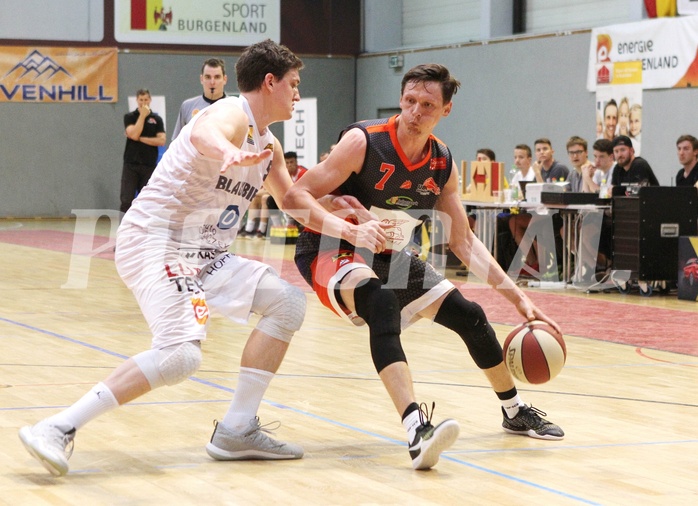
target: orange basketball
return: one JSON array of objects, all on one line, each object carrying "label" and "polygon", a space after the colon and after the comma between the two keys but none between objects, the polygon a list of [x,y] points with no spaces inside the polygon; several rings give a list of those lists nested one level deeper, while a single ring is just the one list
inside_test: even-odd
[{"label": "orange basketball", "polygon": [[566,361],[566,348],[563,336],[547,323],[542,321],[533,321],[523,323],[512,330],[505,340],[503,347],[503,356],[506,367],[516,379],[526,383],[537,384],[546,383],[560,373]]}]

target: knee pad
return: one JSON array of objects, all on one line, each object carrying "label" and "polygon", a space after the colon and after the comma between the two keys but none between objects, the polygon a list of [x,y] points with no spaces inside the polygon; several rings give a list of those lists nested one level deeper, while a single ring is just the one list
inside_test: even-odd
[{"label": "knee pad", "polygon": [[384,289],[382,283],[376,278],[371,278],[354,289],[354,299],[357,315],[364,319],[369,326],[371,355],[377,372],[380,373],[384,368],[393,363],[407,361],[400,340],[400,309],[397,297],[392,289]]},{"label": "knee pad", "polygon": [[482,308],[476,303],[466,300],[458,290],[453,290],[444,300],[435,317],[435,322],[456,332],[465,343],[473,360],[480,369],[488,369],[497,365],[503,361],[501,346],[496,337],[496,333],[489,323]]},{"label": "knee pad", "polygon": [[251,310],[262,317],[255,328],[274,338],[288,343],[296,331],[300,329],[305,315],[306,305],[306,297],[300,289],[288,283],[269,271],[265,271],[257,286]]},{"label": "knee pad", "polygon": [[152,389],[165,385],[170,386],[181,382],[188,378],[197,371],[201,363],[202,357],[199,341],[193,341],[158,349],[151,349],[134,356],[134,360],[146,377]]}]

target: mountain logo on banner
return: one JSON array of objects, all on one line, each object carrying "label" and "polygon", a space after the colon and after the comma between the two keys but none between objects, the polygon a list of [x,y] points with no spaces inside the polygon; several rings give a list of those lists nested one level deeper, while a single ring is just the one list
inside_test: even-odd
[{"label": "mountain logo on banner", "polygon": [[2,77],[6,77],[19,70],[24,70],[18,78],[21,78],[28,74],[35,74],[33,81],[44,75],[46,81],[58,73],[63,73],[72,78],[70,73],[63,67],[54,61],[52,58],[45,56],[37,50],[33,50],[31,53],[18,63]]}]

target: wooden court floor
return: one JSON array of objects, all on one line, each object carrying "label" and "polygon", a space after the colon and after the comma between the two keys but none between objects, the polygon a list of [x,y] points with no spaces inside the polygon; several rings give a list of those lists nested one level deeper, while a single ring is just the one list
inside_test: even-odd
[{"label": "wooden court floor", "polygon": [[[301,444],[306,452],[303,460],[280,462],[214,462],[203,450],[213,431],[213,420],[223,416],[235,387],[240,353],[251,327],[212,318],[203,364],[196,376],[174,387],[159,389],[92,422],[78,432],[69,475],[53,479],[23,448],[16,434],[21,426],[31,424],[72,403],[123,360],[149,346],[150,335],[135,301],[117,276],[108,247],[90,261],[86,279],[70,270],[74,222],[52,220],[0,221],[0,287],[4,296],[0,307],[0,467],[0,505],[296,504],[327,505],[576,504],[698,504],[698,399],[698,304],[677,300],[675,294],[648,297],[612,293],[590,295],[571,290],[552,291],[528,290],[532,297],[562,324],[568,347],[568,361],[562,373],[547,385],[518,385],[525,401],[547,412],[567,433],[563,441],[541,441],[502,432],[499,403],[456,335],[425,321],[404,331],[403,340],[421,402],[436,402],[435,422],[450,416],[461,423],[461,436],[431,472],[412,471],[402,426],[373,368],[368,349],[368,331],[350,327],[321,306],[309,291],[307,317],[260,409],[261,422],[281,421],[275,437]],[[501,341],[520,318],[488,289],[471,282],[462,289],[484,304]],[[238,254],[267,258],[290,282],[300,282],[290,260],[293,248],[249,240],[235,245]]]}]

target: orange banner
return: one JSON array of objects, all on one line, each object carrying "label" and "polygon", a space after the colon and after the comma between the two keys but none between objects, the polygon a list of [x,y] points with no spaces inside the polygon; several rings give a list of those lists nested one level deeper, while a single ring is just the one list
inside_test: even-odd
[{"label": "orange banner", "polygon": [[116,48],[73,48],[10,46],[0,47],[0,102],[49,103],[80,103],[89,102],[110,103],[118,101],[118,53]]}]

